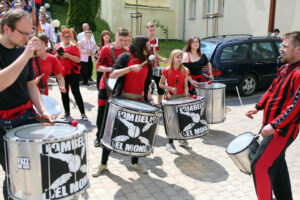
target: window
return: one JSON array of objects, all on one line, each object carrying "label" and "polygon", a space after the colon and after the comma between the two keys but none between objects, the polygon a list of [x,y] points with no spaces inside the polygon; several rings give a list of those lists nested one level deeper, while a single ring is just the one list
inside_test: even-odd
[{"label": "window", "polygon": [[249,48],[247,44],[239,44],[241,45],[236,45],[225,47],[222,52],[221,57],[221,61],[224,60],[236,60],[247,59],[248,57]]},{"label": "window", "polygon": [[253,43],[252,48],[252,59],[269,59],[276,58],[276,55],[273,48],[272,47],[270,42],[263,42],[259,43]]},{"label": "window", "polygon": [[214,17],[218,16],[219,17],[224,16],[224,0],[203,0],[203,17],[206,18]]},{"label": "window", "polygon": [[279,52],[282,46],[282,42],[276,41],[278,42],[275,42],[276,45],[278,49]]},{"label": "window", "polygon": [[196,17],[196,0],[190,0],[189,7],[189,19],[195,19]]}]

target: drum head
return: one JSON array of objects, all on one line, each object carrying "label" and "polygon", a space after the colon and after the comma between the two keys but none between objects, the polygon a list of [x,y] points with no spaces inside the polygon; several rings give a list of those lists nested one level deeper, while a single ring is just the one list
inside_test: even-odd
[{"label": "drum head", "polygon": [[[56,117],[59,115],[62,109],[61,105],[53,98],[49,96],[43,95],[41,95],[42,99],[42,100],[47,111],[52,115]],[[39,114],[37,110],[34,105],[34,107],[35,111]]]},{"label": "drum head", "polygon": [[163,100],[162,105],[177,105],[186,104],[201,100],[201,99],[205,99],[203,97],[199,96],[198,95],[196,99],[195,99],[191,97],[185,97],[179,98],[168,100]]},{"label": "drum head", "polygon": [[148,112],[154,112],[158,110],[160,110],[159,109],[153,106],[149,105],[148,104],[137,101],[125,99],[120,99],[115,98],[111,99],[111,101],[116,104],[123,106],[121,107],[129,108],[135,110],[142,110]]},{"label": "drum head", "polygon": [[198,83],[198,88],[203,89],[210,89],[208,90],[215,89],[222,89],[226,87],[224,84],[220,83],[214,83],[214,82],[210,84],[209,84],[206,82],[202,82]]},{"label": "drum head", "polygon": [[226,151],[230,154],[234,154],[238,153],[242,151],[246,148],[252,143],[254,134],[250,132],[245,132],[237,137],[233,140],[232,140],[228,146]]},{"label": "drum head", "polygon": [[7,132],[6,137],[10,139],[11,140],[19,140],[28,141],[41,142],[47,140],[47,141],[52,140],[68,139],[78,135],[82,133],[85,129],[85,127],[79,123],[77,127],[76,127],[66,124],[56,124],[53,126],[47,126],[40,124],[30,124],[13,129]]},{"label": "drum head", "polygon": [[119,78],[108,78],[108,84],[107,82],[109,90],[112,91],[113,90],[116,83],[118,79]]}]

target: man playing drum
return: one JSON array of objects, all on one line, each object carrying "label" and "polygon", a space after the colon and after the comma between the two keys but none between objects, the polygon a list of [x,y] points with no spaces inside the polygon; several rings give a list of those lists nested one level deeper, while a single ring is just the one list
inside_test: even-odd
[{"label": "man playing drum", "polygon": [[[152,72],[152,66],[150,61],[148,61],[147,65],[141,66],[139,65],[143,62],[146,61],[150,54],[149,51],[149,39],[144,36],[136,36],[133,41],[130,47],[130,54],[126,53],[122,54],[114,65],[112,71],[110,78],[116,78],[120,77],[113,91],[112,97],[120,97],[124,98],[137,100],[142,101],[147,101],[154,105],[154,103],[149,87],[151,82]],[[101,163],[98,167],[96,171],[92,175],[95,177],[99,176],[106,168],[110,150],[103,146],[102,158]],[[148,172],[142,169],[138,166],[138,157],[132,157],[131,164],[131,168],[136,171],[140,173],[146,173]]]},{"label": "man playing drum", "polygon": [[[54,122],[54,117],[47,112],[43,104],[39,90],[34,79],[35,75],[32,64],[32,59],[34,52],[40,50],[41,46],[41,42],[38,38],[34,37],[29,41],[29,37],[32,32],[32,20],[28,13],[19,9],[15,9],[7,12],[2,19],[1,24],[0,47],[0,129],[0,163],[5,171],[6,171],[4,150],[3,137],[8,129],[27,124],[37,122],[35,113],[33,110],[33,103],[42,117],[51,122]],[[6,184],[4,181],[3,188],[3,194],[5,199],[8,199],[7,194]],[[26,48],[23,47],[27,43]]]},{"label": "man playing drum", "polygon": [[[168,90],[169,94],[171,95],[171,99],[187,96],[189,95],[188,90],[188,80],[189,70],[185,67],[184,67],[182,63],[183,53],[180,49],[176,49],[171,52],[170,56],[169,61],[166,68],[164,68],[162,72],[162,76],[159,83],[159,87]],[[173,140],[174,139],[168,139],[167,150],[173,154],[177,154],[178,152],[174,145]],[[179,140],[179,141],[183,147],[187,148],[191,148],[191,147],[186,140]],[[167,86],[165,83],[167,80]]]},{"label": "man playing drum", "polygon": [[254,114],[255,114],[260,110],[264,110],[263,119],[263,127],[261,131],[263,139],[251,163],[251,169],[253,176],[256,192],[259,200],[272,200],[272,190],[275,195],[277,200],[293,200],[292,196],[291,185],[287,166],[285,158],[286,149],[291,145],[299,133],[300,113],[300,35],[299,31],[284,34],[281,50],[282,54],[282,63],[287,63],[279,69],[278,76],[274,80],[270,87],[255,107],[247,112],[246,116],[252,119]]},{"label": "man playing drum", "polygon": [[126,51],[124,48],[128,45],[129,39],[129,33],[127,29],[123,28],[119,28],[115,37],[115,41],[114,43],[108,44],[103,47],[102,48],[96,65],[97,71],[102,72],[104,73],[100,81],[99,87],[98,98],[98,111],[97,118],[96,122],[97,128],[96,138],[94,142],[95,147],[99,147],[101,143],[100,140],[103,133],[100,133],[101,129],[101,126],[103,122],[103,118],[105,109],[105,106],[107,102],[108,97],[107,92],[107,80],[111,71],[112,67],[119,55]]}]

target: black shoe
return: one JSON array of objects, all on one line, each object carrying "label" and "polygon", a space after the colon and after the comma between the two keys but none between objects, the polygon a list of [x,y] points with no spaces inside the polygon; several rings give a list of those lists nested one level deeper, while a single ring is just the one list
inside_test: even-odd
[{"label": "black shoe", "polygon": [[65,113],[63,117],[65,119],[67,119],[71,117],[70,114],[71,113]]},{"label": "black shoe", "polygon": [[101,142],[99,138],[97,137],[94,141],[94,147],[100,147],[101,146]]},{"label": "black shoe", "polygon": [[92,78],[88,78],[90,79],[88,80],[93,82],[94,80]]},{"label": "black shoe", "polygon": [[89,86],[89,83],[88,82],[84,82],[83,85],[88,86]]}]

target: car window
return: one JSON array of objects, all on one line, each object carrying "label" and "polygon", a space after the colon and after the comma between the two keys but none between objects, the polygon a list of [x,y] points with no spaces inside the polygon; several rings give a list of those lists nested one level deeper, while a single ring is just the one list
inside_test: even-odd
[{"label": "car window", "polygon": [[259,43],[253,43],[252,48],[252,59],[265,59],[276,58],[276,55],[274,50],[270,42],[261,42]]},{"label": "car window", "polygon": [[279,51],[280,51],[280,50],[282,46],[282,42],[276,41],[275,43]]},{"label": "car window", "polygon": [[247,44],[241,44],[237,45],[234,45],[225,47],[222,52],[221,57],[221,61],[224,60],[232,60],[232,59],[236,60],[243,59],[247,59],[248,54],[249,50],[249,48]]},{"label": "car window", "polygon": [[216,46],[216,43],[212,42],[201,41],[201,50],[207,57],[209,61],[213,53]]}]

